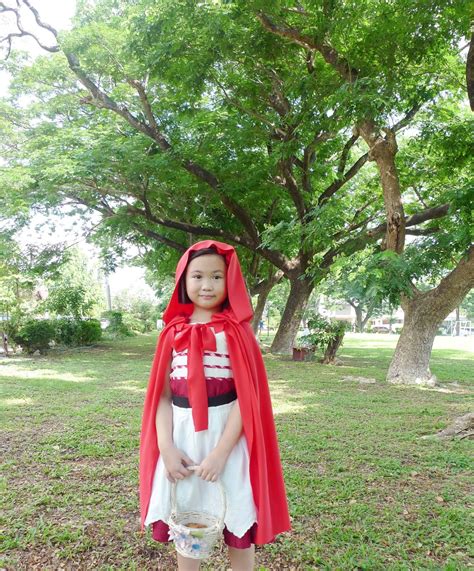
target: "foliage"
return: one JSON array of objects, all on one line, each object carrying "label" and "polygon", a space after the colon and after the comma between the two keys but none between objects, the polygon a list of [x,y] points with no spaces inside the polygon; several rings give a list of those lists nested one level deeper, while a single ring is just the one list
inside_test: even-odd
[{"label": "foliage", "polygon": [[[378,174],[366,155],[367,146],[357,134],[361,121],[372,120],[378,134],[386,133],[419,107],[419,120],[401,142],[397,158],[405,211],[409,214],[448,202],[451,210],[442,222],[420,224],[416,242],[402,261],[375,259],[375,282],[370,287],[394,302],[410,289],[409,280],[421,281],[424,275],[440,276],[458,262],[468,234],[469,150],[467,120],[457,130],[456,119],[462,115],[464,60],[460,48],[472,17],[467,3],[423,0],[302,2],[264,0],[217,2],[100,0],[80,3],[73,29],[60,36],[59,53],[30,62],[15,52],[5,66],[13,76],[11,96],[1,101],[0,126],[4,164],[0,170],[0,196],[21,222],[35,207],[60,212],[66,206],[88,221],[96,213],[102,220],[90,234],[107,251],[112,267],[131,244],[139,248],[141,259],[161,275],[169,274],[180,251],[194,238],[213,236],[235,243],[285,270],[287,278],[321,281],[338,256],[349,256],[382,239],[385,215]],[[280,28],[300,32],[305,40],[296,45],[284,34],[272,33],[262,23],[262,13]],[[456,142],[454,153],[442,148],[443,136]],[[450,189],[442,167],[460,182]],[[453,114],[449,120],[436,110],[450,106]],[[99,96],[84,89],[84,84],[98,86]],[[327,52],[304,45],[324,43]],[[70,68],[64,55],[78,62]]]},{"label": "foliage", "polygon": [[83,320],[79,322],[78,333],[78,344],[83,345],[89,345],[95,343],[101,339],[102,335],[102,331],[100,321],[96,319],[90,319],[88,320]]},{"label": "foliage", "polygon": [[71,252],[68,260],[64,265],[59,276],[55,279],[46,281],[48,288],[48,297],[42,307],[58,316],[70,317],[79,320],[86,316],[97,315],[98,310],[104,303],[104,297],[99,283],[90,267],[86,255],[76,249]]},{"label": "foliage", "polygon": [[94,302],[87,298],[87,292],[84,286],[58,285],[51,288],[46,306],[51,311],[59,315],[70,315],[77,319],[79,319],[90,311],[93,306]]},{"label": "foliage", "polygon": [[106,335],[112,338],[116,338],[129,337],[134,335],[133,331],[124,321],[124,317],[122,311],[111,310],[113,311],[107,311],[102,313],[102,318],[110,321],[105,330]]},{"label": "foliage", "polygon": [[160,317],[161,313],[160,308],[155,296],[151,295],[145,289],[133,289],[129,288],[120,292],[114,299],[114,307],[123,313],[123,322],[130,330],[142,333],[153,331],[156,327],[156,320]]},{"label": "foliage", "polygon": [[33,319],[27,321],[20,327],[14,338],[15,343],[19,344],[29,354],[31,354],[38,350],[42,354],[46,353],[49,348],[50,342],[54,339],[55,333],[54,324],[48,320],[31,320]]},{"label": "foliage", "polygon": [[44,294],[44,282],[48,279],[56,279],[68,258],[68,254],[60,244],[53,246],[40,246],[33,244],[27,244],[21,247],[15,240],[15,236],[10,232],[5,232],[0,235],[0,310],[5,316],[18,322],[32,315],[39,310]]},{"label": "foliage", "polygon": [[95,319],[82,320],[67,318],[60,318],[53,321],[55,329],[55,334],[54,339],[56,343],[68,346],[73,346],[90,345],[100,340],[102,336],[101,322]]},{"label": "foliage", "polygon": [[369,246],[364,249],[349,256],[341,256],[336,259],[328,274],[317,287],[317,295],[324,294],[325,298],[325,306],[336,304],[342,300],[352,306],[356,313],[358,330],[362,330],[370,317],[381,309],[383,302],[383,295],[379,288],[374,286],[374,278],[368,270],[368,264],[372,264],[375,248]]},{"label": "foliage", "polygon": [[296,340],[296,348],[307,348],[313,350],[319,349],[325,352],[330,343],[342,336],[348,327],[347,323],[343,321],[334,319],[327,319],[316,313],[312,312],[308,317],[307,321],[308,333],[302,335]]}]

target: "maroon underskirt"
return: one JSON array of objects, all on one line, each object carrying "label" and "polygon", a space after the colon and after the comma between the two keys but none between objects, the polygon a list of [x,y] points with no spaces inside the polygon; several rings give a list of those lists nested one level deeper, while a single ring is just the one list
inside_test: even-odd
[{"label": "maroon underskirt", "polygon": [[[252,527],[247,530],[243,537],[239,538],[230,532],[225,527],[223,531],[224,540],[227,545],[239,549],[248,549],[254,542],[254,538],[256,530],[256,523],[254,523]],[[161,520],[159,520],[152,523],[152,536],[154,540],[165,543],[170,541],[168,537],[169,526]]]}]

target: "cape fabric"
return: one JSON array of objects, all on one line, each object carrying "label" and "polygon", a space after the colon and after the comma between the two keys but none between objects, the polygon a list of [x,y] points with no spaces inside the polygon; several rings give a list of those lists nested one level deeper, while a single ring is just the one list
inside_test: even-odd
[{"label": "cape fabric", "polygon": [[213,246],[226,258],[229,308],[214,315],[206,326],[225,331],[237,395],[250,457],[250,477],[257,514],[256,544],[264,544],[272,541],[277,534],[290,529],[290,522],[266,372],[258,343],[248,321],[253,315],[237,256],[232,246],[218,242],[208,240],[193,245],[182,257],[178,265],[176,275],[176,287],[164,316],[166,326],[159,337],[144,406],[140,446],[140,494],[141,526],[143,530],[151,495],[153,478],[159,454],[155,418],[177,331],[185,329],[193,310],[193,304],[180,304],[178,297],[179,281],[186,268],[191,251]]}]

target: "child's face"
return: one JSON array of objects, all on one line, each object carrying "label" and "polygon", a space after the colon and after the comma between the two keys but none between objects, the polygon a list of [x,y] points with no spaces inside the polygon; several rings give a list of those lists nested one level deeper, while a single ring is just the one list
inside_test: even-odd
[{"label": "child's face", "polygon": [[200,256],[194,259],[189,263],[186,274],[186,289],[188,296],[194,305],[198,308],[212,310],[220,307],[227,297],[226,274],[226,265],[222,256],[210,254]]}]

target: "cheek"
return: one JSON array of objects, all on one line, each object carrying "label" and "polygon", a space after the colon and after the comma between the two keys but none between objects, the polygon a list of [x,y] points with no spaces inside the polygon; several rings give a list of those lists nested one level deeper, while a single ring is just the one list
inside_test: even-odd
[{"label": "cheek", "polygon": [[185,281],[185,284],[187,292],[191,291],[193,287],[193,281],[189,278],[188,277]]}]

